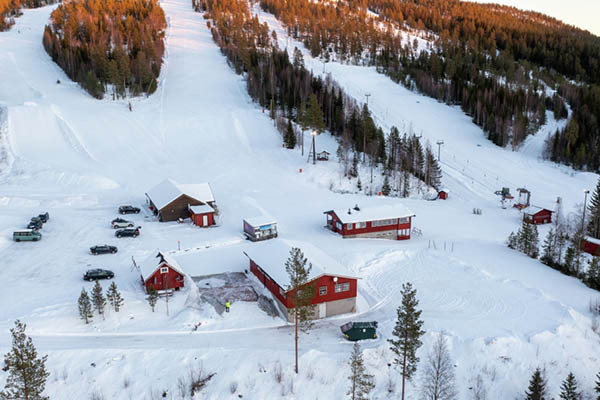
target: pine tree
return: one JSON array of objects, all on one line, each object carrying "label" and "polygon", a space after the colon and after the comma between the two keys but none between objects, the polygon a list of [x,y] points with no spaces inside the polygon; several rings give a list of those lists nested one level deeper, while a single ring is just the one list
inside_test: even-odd
[{"label": "pine tree", "polygon": [[587,234],[593,238],[600,239],[600,178],[595,189],[595,190],[590,199],[590,202],[588,206],[589,216],[589,221],[587,227]]},{"label": "pine tree", "polygon": [[600,261],[599,257],[592,257],[588,264],[588,267],[585,276],[585,284],[591,288],[598,290],[600,290]]},{"label": "pine tree", "polygon": [[381,192],[384,196],[388,196],[390,194],[391,190],[390,186],[389,181],[388,175],[385,175],[384,181]]},{"label": "pine tree", "polygon": [[352,163],[352,167],[350,173],[351,176],[353,177],[357,177],[358,175],[358,156],[356,151],[355,150],[353,157]]},{"label": "pine tree", "polygon": [[425,150],[425,163],[424,180],[426,184],[438,190],[441,184],[441,180],[442,176],[441,169],[430,146],[427,146]]},{"label": "pine tree", "polygon": [[526,392],[526,400],[545,400],[546,388],[546,382],[541,371],[538,367],[534,372],[530,380],[528,389]]},{"label": "pine tree", "polygon": [[421,315],[421,311],[417,309],[418,301],[416,298],[416,289],[413,289],[411,282],[404,283],[401,291],[402,299],[401,304],[397,310],[397,319],[395,327],[392,333],[397,339],[387,339],[391,346],[390,348],[395,355],[394,363],[401,366],[402,382],[402,400],[404,400],[406,379],[410,380],[416,371],[419,359],[416,355],[417,350],[422,344],[420,338],[425,332],[421,329],[424,322],[419,319]]},{"label": "pine tree", "polygon": [[362,354],[358,342],[354,342],[353,349],[349,362],[351,373],[348,378],[350,382],[350,388],[347,394],[352,400],[368,400],[370,392],[375,386],[373,382],[373,375],[367,375]]},{"label": "pine tree", "polygon": [[567,249],[565,256],[564,263],[562,267],[562,271],[566,274],[570,275],[574,275],[575,271],[575,263],[576,253],[575,249],[571,246],[570,245]]},{"label": "pine tree", "polygon": [[92,309],[92,305],[88,294],[85,289],[82,289],[78,302],[80,318],[84,320],[87,325],[91,321],[93,317]]},{"label": "pine tree", "polygon": [[454,367],[448,351],[446,340],[444,336],[440,334],[434,343],[427,360],[422,376],[422,396],[423,400],[450,400],[455,399],[457,394],[455,388]]},{"label": "pine tree", "polygon": [[151,307],[153,313],[155,311],[155,307],[158,300],[158,295],[153,285],[151,283],[148,291],[148,295],[146,298],[148,302]]},{"label": "pine tree", "polygon": [[321,106],[315,94],[314,93],[309,96],[307,107],[305,114],[305,123],[306,127],[315,130],[318,134],[322,133],[326,129],[323,117],[323,111]]},{"label": "pine tree", "polygon": [[529,256],[532,258],[537,259],[539,254],[539,235],[537,227],[538,226],[534,224],[530,224],[530,235],[529,246],[527,254]]},{"label": "pine tree", "polygon": [[556,242],[556,236],[554,231],[555,230],[551,228],[548,233],[545,239],[543,246],[543,252],[542,256],[540,260],[546,265],[553,267],[556,261],[556,251],[554,247]]},{"label": "pine tree", "polygon": [[285,144],[286,148],[291,149],[295,148],[296,142],[296,138],[294,130],[292,124],[291,119],[288,119],[288,122],[286,132],[284,139]]},{"label": "pine tree", "polygon": [[8,400],[48,400],[48,397],[42,394],[45,388],[46,381],[49,375],[45,366],[47,355],[39,358],[35,347],[31,338],[25,334],[26,324],[16,319],[15,327],[10,330],[12,335],[12,348],[10,352],[5,354],[4,363],[4,370],[8,371],[8,375],[5,386],[4,391],[0,392],[0,398]]},{"label": "pine tree", "polygon": [[595,384],[596,384],[595,389],[596,394],[597,392],[597,399],[595,400],[600,400],[600,373],[598,373],[597,376],[597,380]]},{"label": "pine tree", "polygon": [[566,379],[561,386],[560,399],[567,400],[581,400],[582,396],[580,392],[578,392],[578,385],[576,380],[573,374],[569,373]]},{"label": "pine tree", "polygon": [[100,315],[104,317],[104,308],[106,304],[106,300],[103,294],[102,288],[98,280],[96,280],[95,284],[92,290],[92,294],[91,298],[94,308]]},{"label": "pine tree", "polygon": [[310,273],[312,266],[307,259],[299,248],[292,248],[288,259],[285,264],[286,272],[290,280],[286,296],[293,307],[291,311],[295,324],[295,349],[296,353],[295,364],[295,372],[298,373],[298,347],[299,331],[306,332],[312,328],[312,323],[311,318],[315,312],[311,302],[315,295],[315,289],[313,285],[308,285]]},{"label": "pine tree", "polygon": [[358,191],[362,191],[362,183],[360,177],[358,177],[357,186]]},{"label": "pine tree", "polygon": [[517,236],[514,232],[511,232],[507,240],[507,246],[512,249],[517,250],[518,245]]},{"label": "pine tree", "polygon": [[407,198],[410,196],[410,176],[408,171],[404,169],[403,174],[403,180],[402,193],[402,197]]},{"label": "pine tree", "polygon": [[108,301],[111,306],[115,311],[115,312],[119,312],[121,306],[123,305],[124,301],[119,291],[118,290],[115,282],[112,282],[107,291],[106,297]]}]

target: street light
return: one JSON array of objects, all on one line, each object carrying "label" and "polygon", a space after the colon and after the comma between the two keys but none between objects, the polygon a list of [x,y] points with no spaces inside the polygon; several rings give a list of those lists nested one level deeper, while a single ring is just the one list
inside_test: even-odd
[{"label": "street light", "polygon": [[313,165],[317,164],[316,163],[316,151],[315,138],[317,134],[316,130],[313,130],[311,134],[312,135],[312,139],[313,157]]},{"label": "street light", "polygon": [[436,143],[438,146],[438,161],[440,161],[440,153],[441,145],[445,144],[444,143],[444,141],[437,141]]},{"label": "street light", "polygon": [[577,261],[577,273],[579,273],[580,266],[581,260],[581,254],[582,242],[584,234],[584,230],[585,220],[586,209],[587,197],[590,191],[588,189],[584,189],[584,202],[582,219],[581,226],[581,230],[579,240],[579,247],[577,253],[578,254]]}]

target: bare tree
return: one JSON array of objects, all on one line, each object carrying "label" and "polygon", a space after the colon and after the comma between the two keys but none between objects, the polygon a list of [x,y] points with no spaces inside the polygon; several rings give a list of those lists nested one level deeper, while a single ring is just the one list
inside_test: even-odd
[{"label": "bare tree", "polygon": [[446,340],[444,336],[440,334],[434,343],[429,353],[422,375],[422,398],[425,400],[448,400],[455,399],[457,395],[452,361],[448,350]]}]

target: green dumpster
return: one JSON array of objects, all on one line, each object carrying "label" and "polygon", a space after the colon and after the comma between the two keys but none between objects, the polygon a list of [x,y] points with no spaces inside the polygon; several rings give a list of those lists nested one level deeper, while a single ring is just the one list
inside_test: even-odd
[{"label": "green dumpster", "polygon": [[351,341],[355,341],[367,339],[373,339],[377,338],[376,330],[378,323],[375,321],[371,322],[349,322],[341,326],[340,328],[342,332],[347,339]]}]

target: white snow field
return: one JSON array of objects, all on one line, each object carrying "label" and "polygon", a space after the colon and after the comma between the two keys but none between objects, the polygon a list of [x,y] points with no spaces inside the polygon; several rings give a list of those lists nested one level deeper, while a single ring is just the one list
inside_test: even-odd
[{"label": "white snow field", "polygon": [[[520,153],[492,146],[462,112],[406,90],[370,68],[328,64],[324,68],[359,102],[369,90],[371,107],[382,127],[411,128],[431,141],[445,140],[441,154],[445,185],[451,190],[448,201],[426,201],[416,197],[402,202],[416,213],[415,225],[424,235],[402,242],[379,240],[344,240],[325,229],[324,210],[360,205],[364,207],[399,203],[399,199],[335,193],[328,188],[341,179],[336,161],[311,166],[298,151],[285,151],[271,121],[247,95],[243,78],[234,74],[215,45],[201,15],[193,11],[188,0],[166,0],[162,3],[168,19],[167,52],[157,92],[149,97],[132,99],[133,111],[128,110],[127,101],[95,100],[65,76],[42,49],[42,30],[53,7],[25,11],[11,31],[0,34],[0,248],[3,286],[0,292],[0,353],[10,348],[10,328],[16,318],[25,321],[40,354],[48,354],[49,377],[46,392],[53,399],[88,399],[94,394],[114,399],[181,398],[177,381],[199,366],[216,374],[198,398],[293,399],[340,399],[345,397],[351,344],[343,339],[338,327],[349,320],[380,321],[379,340],[362,342],[369,371],[376,376],[375,399],[397,398],[401,383],[385,339],[391,336],[402,283],[411,280],[417,289],[427,333],[419,353],[423,361],[436,333],[448,335],[461,399],[469,399],[474,377],[481,375],[490,399],[512,399],[523,393],[534,367],[546,368],[551,395],[556,396],[561,381],[571,370],[588,393],[600,368],[600,338],[593,332],[588,303],[600,294],[534,260],[506,248],[504,239],[519,226],[519,212],[501,209],[493,190],[525,186],[533,192],[533,204],[550,206],[561,195],[567,212],[584,199],[582,189],[593,188],[598,177],[539,160],[539,139]],[[281,319],[269,317],[253,303],[233,302],[230,314],[218,315],[209,304],[201,304],[191,281],[169,301],[169,317],[163,300],[152,314],[131,261],[159,250],[167,251],[230,246],[233,252],[242,244],[242,219],[264,213],[277,219],[281,238],[312,243],[359,277],[359,313],[320,320],[310,334],[301,336],[300,375],[293,374],[293,328]],[[210,182],[221,213],[219,226],[203,230],[186,224],[156,222],[145,207],[144,192],[167,177],[183,183]],[[80,277],[90,267],[110,268],[125,299],[124,309],[86,325],[78,318],[76,301],[82,288],[93,287]],[[116,239],[109,223],[116,215],[117,205],[129,203],[144,208],[143,213],[129,217],[141,225],[141,237]],[[13,243],[12,230],[24,228],[30,217],[44,211],[51,213],[40,243]],[[117,255],[90,256],[89,246],[106,243],[119,246]],[[317,145],[335,154],[335,140],[322,134]],[[285,34],[272,17],[261,13],[285,42]],[[418,379],[409,384],[409,399],[418,398]],[[305,54],[307,65],[320,72],[323,66]],[[224,257],[223,268],[228,268],[239,256]],[[395,393],[388,393],[388,380],[396,383]],[[278,365],[283,369],[281,383],[275,378]],[[483,209],[483,215],[472,215],[473,206]],[[0,372],[0,386],[5,383],[6,372]]]}]

